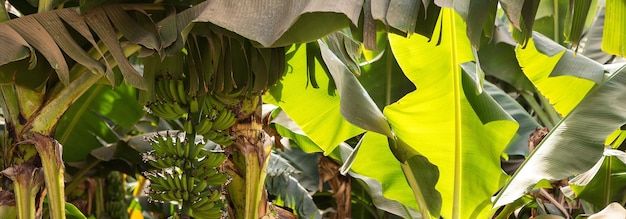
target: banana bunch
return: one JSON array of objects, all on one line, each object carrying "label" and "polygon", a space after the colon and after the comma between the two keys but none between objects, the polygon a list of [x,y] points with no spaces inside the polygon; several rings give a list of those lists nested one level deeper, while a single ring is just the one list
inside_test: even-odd
[{"label": "banana bunch", "polygon": [[154,115],[158,116],[165,119],[172,120],[181,118],[188,113],[188,107],[190,103],[190,99],[185,90],[185,84],[183,80],[179,78],[175,78],[170,75],[161,75],[155,78],[155,100],[147,103],[147,107],[152,111]]},{"label": "banana bunch", "polygon": [[105,198],[105,209],[109,217],[114,219],[123,218],[128,218],[127,208],[128,208],[125,198],[124,179],[122,173],[115,171],[111,171],[105,179]]},{"label": "banana bunch", "polygon": [[220,218],[222,214],[222,187],[228,180],[228,175],[221,172],[221,167],[227,157],[222,153],[208,151],[204,149],[202,144],[192,143],[186,139],[175,136],[168,135],[157,135],[149,140],[154,150],[144,153],[144,161],[158,169],[145,172],[146,177],[151,181],[149,195],[152,200],[157,200],[165,202],[170,202],[174,201],[185,205],[192,210],[194,217],[201,218]]},{"label": "banana bunch", "polygon": [[125,202],[121,201],[116,201],[114,202],[106,202],[105,205],[105,209],[110,219],[121,219],[128,218],[127,207],[128,207]]},{"label": "banana bunch", "polygon": [[230,107],[236,106],[239,103],[228,103],[232,105],[225,104],[213,96],[207,96],[204,101],[202,111],[203,109],[203,117],[196,129],[198,135],[202,135],[205,140],[210,140],[219,145],[227,146],[233,143],[233,141],[228,130],[232,126],[236,123],[237,118],[235,112]]}]

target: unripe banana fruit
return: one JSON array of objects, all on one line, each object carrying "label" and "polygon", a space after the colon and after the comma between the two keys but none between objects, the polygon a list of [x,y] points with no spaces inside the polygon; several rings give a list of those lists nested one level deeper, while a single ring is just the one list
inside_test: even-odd
[{"label": "unripe banana fruit", "polygon": [[167,133],[163,135],[160,134],[148,139],[154,150],[147,152],[143,154],[144,161],[157,169],[143,173],[150,182],[149,195],[152,201],[169,202],[173,201],[189,204],[196,218],[211,218],[222,213],[221,209],[223,205],[219,204],[222,200],[221,190],[230,177],[221,171],[226,156],[222,153],[204,150],[202,144],[193,143],[185,138]]}]

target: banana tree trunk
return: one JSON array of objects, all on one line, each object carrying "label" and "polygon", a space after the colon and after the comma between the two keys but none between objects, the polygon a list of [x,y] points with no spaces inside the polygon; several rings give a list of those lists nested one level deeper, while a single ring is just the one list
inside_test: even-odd
[{"label": "banana tree trunk", "polygon": [[266,135],[262,128],[261,108],[260,97],[258,97],[259,104],[254,112],[250,115],[238,115],[238,122],[231,128],[232,134],[235,137],[234,144],[227,148],[231,156],[226,163],[226,171],[233,177],[227,187],[229,204],[229,215],[233,218],[259,218],[270,214],[270,207],[268,203],[266,190],[265,189],[266,169],[270,153],[271,146],[267,141]]}]

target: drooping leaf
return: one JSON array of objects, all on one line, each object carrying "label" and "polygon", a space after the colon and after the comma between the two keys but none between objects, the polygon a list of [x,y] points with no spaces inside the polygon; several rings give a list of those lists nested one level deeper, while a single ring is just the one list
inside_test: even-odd
[{"label": "drooping leaf", "polygon": [[[549,40],[538,40],[540,41],[530,40],[525,49],[519,46],[516,50],[517,57],[524,72],[528,78],[549,101],[560,115],[567,115],[582,99],[588,92],[594,84],[594,82],[584,79],[576,77],[588,74],[588,78],[596,78],[598,73],[595,70],[598,64],[590,62],[578,63],[585,69],[592,69],[595,71],[581,71],[567,67],[568,63],[573,62],[571,58],[576,59],[567,54],[567,52],[560,47],[556,46],[552,43],[544,44]],[[536,42],[542,42],[542,47],[536,46]],[[560,68],[556,68],[562,60],[564,60]],[[551,77],[551,75],[561,75],[557,77]],[[538,35],[533,39],[540,39]],[[566,71],[563,69],[568,69],[573,71]]]},{"label": "drooping leaf", "polygon": [[34,49],[12,28],[6,25],[0,24],[0,32],[4,33],[0,35],[0,45],[3,49],[3,51],[0,55],[0,65],[4,65],[11,62],[23,59],[30,56],[31,58],[30,62],[33,67],[37,62]]},{"label": "drooping leaf", "polygon": [[496,11],[494,6],[498,4],[497,0],[473,0],[469,1],[469,5],[467,15],[465,19],[467,24],[466,32],[469,38],[471,43],[475,48],[480,48],[481,40],[483,36],[483,27],[488,25],[492,27],[495,25],[494,20]]},{"label": "drooping leaf", "polygon": [[626,186],[626,164],[623,162],[626,161],[626,154],[622,151],[606,148],[605,147],[603,155],[594,166],[594,167],[584,173],[578,175],[569,181],[569,185],[574,194],[574,198],[582,199],[591,203],[599,210],[603,206],[605,206],[612,202],[622,201],[624,193],[622,192]]},{"label": "drooping leaf", "polygon": [[388,25],[400,30],[408,34],[408,35],[412,35],[415,31],[415,27],[418,20],[418,15],[420,10],[426,10],[421,8],[421,2],[419,1],[390,0],[388,6],[386,13],[385,20],[388,24]]},{"label": "drooping leaf", "polygon": [[626,35],[622,34],[622,33],[626,32],[626,2],[619,0],[607,0],[605,4],[609,7],[605,7],[605,16],[603,34],[602,46],[602,50],[607,53],[623,57],[626,57]]},{"label": "drooping leaf", "polygon": [[118,138],[112,129],[114,125],[125,128],[131,128],[145,113],[142,107],[137,102],[134,89],[126,86],[119,86],[113,89],[109,86],[101,85],[96,85],[89,90],[74,103],[59,122],[55,137],[64,147],[63,154],[64,160],[69,161],[82,161],[90,151],[101,146],[100,139],[106,142],[117,142]]},{"label": "drooping leaf", "polygon": [[[115,31],[112,26],[106,13],[102,10],[91,10],[83,16],[85,20],[91,29],[99,36],[101,40],[107,47],[110,53],[115,60],[122,73],[127,84],[140,89],[146,89],[146,85],[141,75],[137,70],[133,68],[124,54],[116,35]],[[110,82],[114,84],[114,80]]]},{"label": "drooping leaf", "polygon": [[[616,73],[595,89],[547,135],[543,141],[534,151],[497,196],[494,205],[499,206],[512,202],[534,187],[536,183],[543,179],[554,180],[561,179],[589,170],[603,155],[605,139],[612,133],[626,123],[626,74],[623,70]],[[592,130],[586,127],[594,127]]]},{"label": "drooping leaf", "polygon": [[310,218],[321,219],[322,217],[320,211],[307,191],[294,176],[298,170],[293,167],[286,159],[275,153],[271,153],[267,168],[268,174],[265,182],[268,193],[275,195],[278,199],[284,203],[284,206],[293,209],[297,215],[303,218]]},{"label": "drooping leaf", "polygon": [[51,66],[56,71],[60,81],[66,85],[70,83],[69,74],[69,69],[62,52],[54,41],[53,37],[49,35],[37,20],[32,16],[28,16],[16,19],[6,23],[10,26],[24,38],[28,43],[41,52],[43,56],[47,59]]},{"label": "drooping leaf", "polygon": [[[211,1],[206,2],[206,10],[194,21],[199,22],[209,22],[234,32],[247,38],[258,42],[265,46],[279,46],[312,41],[342,28],[349,27],[350,23],[357,25],[363,1],[354,0],[344,1],[320,0],[314,1],[299,1],[288,4],[281,0],[261,0],[263,1],[243,2]],[[273,12],[268,15],[267,10],[271,10]]]},{"label": "drooping leaf", "polygon": [[[532,36],[533,28],[535,21],[535,17],[538,10],[540,1],[538,0],[523,0],[523,5],[521,11],[521,18],[519,21],[519,26],[512,30],[512,34],[513,38],[521,45],[525,46],[529,38]],[[515,25],[515,22],[509,16],[509,20]]]},{"label": "drooping leaf", "polygon": [[[128,40],[133,43],[141,45],[149,49],[157,50],[161,49],[161,44],[157,37],[157,33],[143,27],[142,25],[147,25],[148,22],[145,22],[141,24],[139,23],[129,15],[118,5],[111,5],[103,8],[106,12],[108,16],[111,21],[115,26],[124,36]],[[149,21],[151,20],[146,19],[145,21]],[[156,30],[156,27],[153,28]]]},{"label": "drooping leaf", "polygon": [[[387,145],[385,136],[372,132],[364,135],[368,144],[363,146],[363,152],[358,154],[349,173],[353,177],[361,179],[367,184],[370,197],[372,197],[374,204],[379,208],[405,218],[414,218],[419,214],[414,210],[417,206],[414,197],[405,195],[412,192],[406,181],[406,179],[399,164]],[[323,151],[309,139],[293,121],[281,111],[273,120],[277,130],[281,136],[288,138],[295,143],[301,149],[308,153],[321,152]],[[333,159],[345,161],[354,150],[344,142],[335,150],[340,152],[339,155],[335,152],[330,154]],[[382,166],[386,168],[379,168]]]},{"label": "drooping leaf", "polygon": [[88,53],[84,51],[72,37],[57,14],[49,13],[41,13],[35,17],[42,25],[52,36],[55,41],[68,56],[75,60],[80,64],[86,67],[94,73],[98,74],[102,74],[106,71],[106,67],[101,63],[92,58]]},{"label": "drooping leaf", "polygon": [[493,43],[483,44],[482,45],[478,52],[478,58],[481,60],[480,65],[487,75],[490,75],[504,81],[513,86],[517,89],[523,91],[528,91],[533,92],[535,89],[533,84],[526,76],[519,65],[515,52],[515,46],[502,42],[491,42]]},{"label": "drooping leaf", "polygon": [[615,58],[611,55],[603,51],[602,52],[603,33],[605,18],[605,8],[601,6],[597,11],[594,19],[588,30],[585,43],[582,54],[587,57],[599,63],[608,64]]},{"label": "drooping leaf", "polygon": [[319,63],[319,59],[315,61],[315,78],[320,86],[319,88],[315,88],[309,85],[307,74],[307,48],[304,46],[295,46],[289,52],[294,52],[293,57],[287,61],[290,69],[279,83],[270,89],[264,97],[264,101],[281,107],[286,114],[298,124],[305,134],[323,150],[325,154],[332,152],[340,143],[363,132],[363,130],[353,125],[343,118],[340,111],[340,99],[333,87],[334,85],[330,77]]},{"label": "drooping leaf", "polygon": [[344,118],[351,123],[359,127],[369,131],[373,131],[387,136],[393,138],[392,134],[386,119],[382,113],[350,70],[328,47],[324,41],[318,41],[322,56],[336,86],[340,97],[340,106],[341,112]]},{"label": "drooping leaf", "polygon": [[290,175],[297,179],[300,184],[310,192],[314,192],[319,190],[320,177],[318,165],[321,154],[317,153],[307,153],[300,149],[300,145],[297,147],[292,147],[283,151],[274,151],[278,154],[285,159],[297,170],[296,174]]},{"label": "drooping leaf", "polygon": [[[357,78],[379,108],[382,109],[386,106],[398,100],[408,93],[415,90],[415,85],[409,81],[407,77],[403,74],[392,53],[390,48],[385,44],[384,49],[379,59],[369,64],[362,67],[362,74]],[[387,41],[386,34],[383,39]]]},{"label": "drooping leaf", "polygon": [[416,84],[417,90],[407,95],[395,103],[385,108],[384,112],[398,138],[406,142],[411,148],[424,156],[439,168],[440,177],[436,187],[442,197],[441,215],[445,218],[482,218],[489,214],[491,204],[490,197],[506,179],[500,168],[499,156],[514,135],[517,125],[510,117],[502,118],[506,114],[486,93],[478,94],[474,83],[462,83],[462,72],[459,65],[472,59],[471,45],[462,31],[466,28],[461,19],[448,9],[444,9],[442,27],[442,41],[440,45],[418,36],[408,39],[390,35],[390,41],[393,52],[404,72],[411,81]]},{"label": "drooping leaf", "polygon": [[419,209],[415,198],[411,189],[404,175],[401,165],[392,153],[388,145],[388,141],[386,136],[372,132],[367,132],[363,137],[364,139],[360,151],[357,155],[351,167],[351,171],[359,175],[374,179],[382,185],[382,196],[389,199],[397,201],[402,204],[414,209]]},{"label": "drooping leaf", "polygon": [[516,120],[519,125],[519,128],[513,139],[504,152],[509,155],[520,155],[524,156],[528,155],[528,139],[533,131],[540,126],[532,116],[516,101],[503,91],[494,85],[488,82],[485,82],[485,92],[491,96],[511,117]]},{"label": "drooping leaf", "polygon": [[513,25],[516,29],[521,29],[521,26],[520,21],[522,17],[522,10],[525,0],[499,0],[500,3],[509,20]]},{"label": "drooping leaf", "polygon": [[566,41],[570,42],[575,51],[577,51],[581,40],[583,31],[586,23],[588,13],[589,13],[592,0],[577,0],[579,1],[574,1],[573,6],[570,10],[571,21],[570,22],[569,32],[566,35]]}]

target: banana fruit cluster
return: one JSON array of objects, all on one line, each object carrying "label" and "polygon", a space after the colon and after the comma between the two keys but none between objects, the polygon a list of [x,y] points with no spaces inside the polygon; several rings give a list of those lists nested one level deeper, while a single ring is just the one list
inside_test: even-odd
[{"label": "banana fruit cluster", "polygon": [[173,120],[180,119],[188,113],[189,98],[185,91],[184,81],[181,79],[176,79],[170,75],[161,75],[155,78],[155,99],[151,102],[147,103],[147,106],[153,114],[164,119]]},{"label": "banana fruit cluster", "polygon": [[222,172],[221,168],[226,158],[224,154],[205,150],[202,144],[191,143],[184,138],[168,134],[155,136],[149,140],[154,150],[144,153],[144,161],[157,169],[143,173],[151,181],[149,195],[152,200],[157,200],[165,202],[178,202],[190,209],[194,218],[220,218],[222,215],[222,187],[228,180],[228,175]]},{"label": "banana fruit cluster", "polygon": [[128,206],[125,199],[124,179],[122,173],[115,171],[111,171],[105,179],[104,197],[105,201],[105,208],[107,215],[108,213],[109,218],[116,219],[128,218],[127,210]]}]

